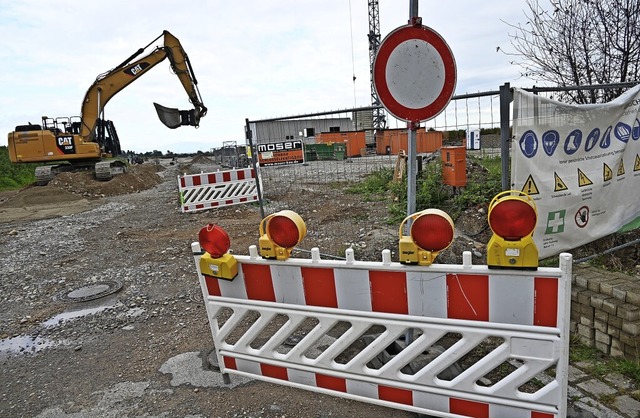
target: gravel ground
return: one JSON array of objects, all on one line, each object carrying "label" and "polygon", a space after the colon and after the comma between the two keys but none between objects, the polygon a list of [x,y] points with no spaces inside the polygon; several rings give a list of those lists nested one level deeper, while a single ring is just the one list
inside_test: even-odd
[{"label": "gravel ground", "polygon": [[[241,205],[204,213],[184,214],[179,212],[176,180],[177,173],[213,169],[204,165],[162,162],[158,167],[148,163],[116,178],[119,184],[97,183],[86,173],[58,179],[51,185],[0,196],[0,378],[0,416],[5,417],[156,417],[389,417],[409,417],[413,414],[260,382],[233,378],[233,386],[223,385],[219,374],[211,371],[207,358],[213,344],[189,247],[201,228],[211,222],[223,226],[232,238],[232,248],[240,254],[257,241],[260,216],[257,206]],[[327,232],[339,224],[325,213],[310,224],[311,239],[334,240],[342,231]],[[359,231],[361,245],[380,237],[384,228],[374,224]],[[81,301],[99,290],[111,294],[95,300]],[[357,214],[372,208],[355,208],[356,197],[346,205]],[[339,192],[330,189],[321,192],[326,199]],[[318,212],[301,204],[299,211]],[[268,210],[284,204],[273,200]],[[302,201],[313,202],[313,198],[298,196]]]},{"label": "gravel ground", "polygon": [[[47,186],[27,188],[19,192],[0,193],[0,380],[0,417],[323,417],[416,417],[410,413],[232,376],[232,385],[226,385],[207,361],[212,349],[212,340],[190,247],[202,227],[213,222],[228,231],[233,251],[247,255],[249,245],[257,244],[260,211],[257,205],[240,205],[200,213],[180,214],[176,177],[183,173],[209,172],[218,168],[205,158],[182,161],[160,161],[139,166],[109,182],[95,182],[88,173],[63,173]],[[292,187],[270,189],[265,210],[267,214],[286,208],[297,211],[307,222],[308,234],[299,246],[306,251],[317,245],[323,253],[339,255],[348,247],[354,248],[357,260],[379,260],[381,248],[396,249],[398,229],[385,223],[387,207],[385,201],[363,201],[361,196],[346,193],[332,182],[321,184],[316,177]],[[471,250],[478,265],[485,261],[484,243],[491,233],[486,226],[486,213],[482,207],[469,210],[455,224],[465,234],[457,237],[452,246],[437,257],[439,263],[460,263],[462,251]],[[100,291],[101,297],[92,301],[82,296]],[[637,264],[637,253],[622,258]],[[305,251],[298,251],[295,257],[309,257]]]}]

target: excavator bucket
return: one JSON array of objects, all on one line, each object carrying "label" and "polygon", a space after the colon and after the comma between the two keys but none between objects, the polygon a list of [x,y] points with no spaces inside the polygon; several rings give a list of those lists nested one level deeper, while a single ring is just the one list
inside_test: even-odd
[{"label": "excavator bucket", "polygon": [[191,110],[180,110],[178,109],[165,107],[157,103],[154,103],[158,116],[161,122],[170,129],[174,129],[183,126],[199,126],[199,118],[196,113],[195,109]]}]

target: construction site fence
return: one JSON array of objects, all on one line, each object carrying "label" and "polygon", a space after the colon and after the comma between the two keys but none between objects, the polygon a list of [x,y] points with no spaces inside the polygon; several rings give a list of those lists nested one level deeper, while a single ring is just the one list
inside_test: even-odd
[{"label": "construction site fence", "polygon": [[[508,191],[510,175],[509,155],[511,142],[510,131],[512,120],[511,104],[513,90],[508,82],[495,90],[455,95],[442,113],[420,125],[426,131],[443,131],[443,143],[447,145],[466,145],[466,134],[473,130],[480,130],[480,149],[469,149],[470,155],[498,157],[502,158],[502,189]],[[407,130],[407,122],[386,115],[383,127],[373,126],[373,111],[384,110],[382,106],[368,106],[341,110],[328,111],[258,120],[246,120],[246,131],[252,138],[254,145],[291,139],[300,139],[307,143],[314,143],[316,134],[324,132],[365,131],[366,152],[361,155],[378,154],[386,154],[376,149],[376,132],[380,130]],[[639,83],[633,82],[594,85],[555,87],[538,87],[522,88],[538,95],[571,102],[589,97],[596,99],[606,92],[614,91],[621,93]],[[331,167],[309,164],[298,170],[304,173],[304,178],[321,178],[349,180],[352,174],[357,176],[362,171],[346,169],[339,163]],[[265,193],[269,192],[268,185],[265,185]]]},{"label": "construction site fence", "polygon": [[319,248],[313,248],[311,259],[266,260],[259,256],[256,245],[249,247],[249,256],[236,256],[239,274],[230,281],[203,274],[202,263],[208,264],[198,243],[192,243],[192,249],[220,370],[224,374],[234,374],[316,392],[438,417],[471,416],[546,418],[566,417],[568,380],[569,310],[572,263],[570,254],[561,255],[559,268],[546,267],[531,271],[512,269],[497,270],[471,263],[471,252],[465,252],[461,265],[410,266],[391,262],[389,250],[382,251],[382,262],[356,262],[352,248],[345,252],[345,261],[322,260]]},{"label": "construction site fence", "polygon": [[186,175],[178,175],[178,186],[181,209],[183,213],[194,212],[257,201],[258,199],[255,170],[247,168]]},{"label": "construction site fence", "polygon": [[[403,149],[395,149],[393,153],[376,148],[376,130],[373,126],[373,111],[382,109],[381,105],[329,111],[257,120],[246,120],[247,146],[291,140],[299,140],[309,145],[315,144],[315,136],[322,137],[323,132],[333,133],[353,131],[364,132],[365,144],[359,156],[348,156],[342,151],[331,155],[315,153],[316,158],[306,158],[303,164],[263,167],[259,167],[262,183],[262,195],[267,203],[272,199],[280,198],[289,193],[303,193],[321,185],[329,187],[336,183],[351,183],[361,181],[364,177],[381,168],[395,169],[398,155]],[[466,145],[466,133],[476,129],[481,132],[479,149],[467,149],[467,155],[482,158],[500,158],[502,163],[502,190],[510,190],[510,175],[511,113],[512,89],[509,83],[505,83],[496,90],[458,95],[454,96],[444,111],[434,118],[421,124],[421,129],[428,131],[441,131],[443,145]],[[624,91],[638,83],[634,82],[603,85],[563,87],[533,87],[524,89],[540,95],[569,101],[585,92],[589,94],[610,90]],[[349,221],[343,225],[345,243],[357,242],[363,226]],[[397,120],[387,115],[385,130],[396,130],[400,136],[407,128],[406,122]],[[330,202],[318,200],[314,202],[306,202],[307,206],[317,204],[315,210],[320,211]],[[269,214],[283,208],[266,206]],[[294,211],[299,208],[288,207]]]}]

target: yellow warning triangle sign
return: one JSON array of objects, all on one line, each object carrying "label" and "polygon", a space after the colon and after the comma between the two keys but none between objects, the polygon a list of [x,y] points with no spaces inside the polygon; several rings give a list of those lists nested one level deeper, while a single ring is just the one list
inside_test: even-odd
[{"label": "yellow warning triangle sign", "polygon": [[554,174],[555,184],[554,191],[557,192],[569,189],[568,188],[564,182],[555,171]]},{"label": "yellow warning triangle sign", "polygon": [[603,179],[605,182],[611,180],[613,177],[613,172],[609,166],[605,163],[603,163]]},{"label": "yellow warning triangle sign", "polygon": [[539,191],[535,182],[532,176],[533,175],[529,175],[521,191],[529,195],[534,195],[539,194]]},{"label": "yellow warning triangle sign", "polygon": [[592,185],[593,183],[579,168],[578,170],[578,179],[579,187],[583,187],[585,186]]},{"label": "yellow warning triangle sign", "polygon": [[625,174],[624,162],[623,159],[620,163],[619,168],[618,166],[617,176],[621,176]]},{"label": "yellow warning triangle sign", "polygon": [[635,160],[634,167],[633,171],[640,171],[640,155],[637,154]]}]

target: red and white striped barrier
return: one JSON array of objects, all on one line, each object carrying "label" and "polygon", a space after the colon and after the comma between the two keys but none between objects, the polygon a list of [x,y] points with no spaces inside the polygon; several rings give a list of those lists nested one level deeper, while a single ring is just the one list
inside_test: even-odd
[{"label": "red and white striped barrier", "polygon": [[[239,267],[237,277],[230,281],[203,275],[200,269],[200,246],[194,242],[193,249],[215,346],[222,372],[242,375],[277,383],[434,416],[515,417],[565,417],[566,411],[568,361],[571,254],[561,254],[560,268],[540,268],[535,271],[489,269],[485,266],[472,266],[470,253],[465,253],[463,265],[412,266],[389,262],[390,254],[386,249],[381,263],[353,261],[353,250],[347,250],[347,261],[321,260],[317,249],[312,250],[312,259],[265,260],[258,256],[255,246],[250,247],[250,256],[235,256]],[[408,332],[414,333],[415,339],[390,353],[389,349]],[[374,331],[373,336],[363,345],[362,337]],[[501,368],[509,369],[503,376],[494,373]],[[535,390],[525,389],[531,382],[536,382]],[[426,361],[424,353],[432,353]]]},{"label": "red and white striped barrier", "polygon": [[261,363],[229,357],[223,357],[226,371],[256,378],[278,384],[288,382],[290,386],[306,389],[312,388],[313,391],[396,408],[400,405],[405,406],[400,408],[420,413],[429,413],[432,417],[439,413],[456,415],[440,415],[444,416],[485,417],[526,418],[551,418],[559,415],[541,412],[524,410],[519,408],[476,401],[421,391],[388,386],[313,372]]},{"label": "red and white striped barrier", "polygon": [[179,176],[178,179],[181,207],[183,213],[257,201],[258,197],[254,169],[246,168],[206,173]]}]

